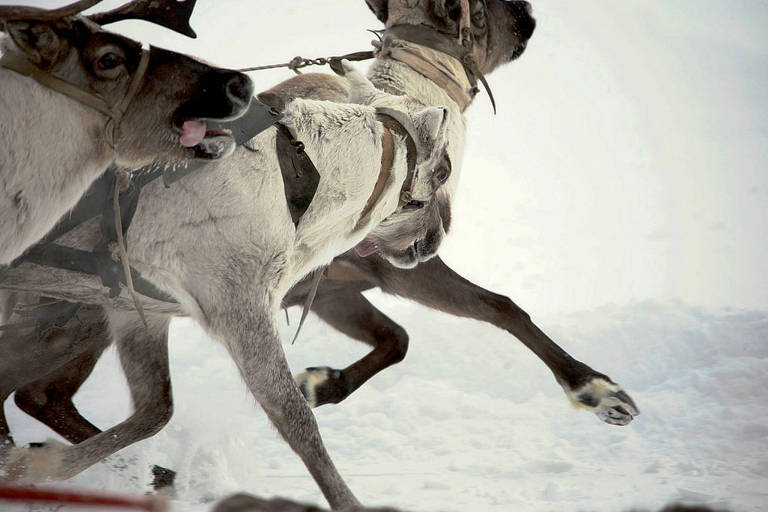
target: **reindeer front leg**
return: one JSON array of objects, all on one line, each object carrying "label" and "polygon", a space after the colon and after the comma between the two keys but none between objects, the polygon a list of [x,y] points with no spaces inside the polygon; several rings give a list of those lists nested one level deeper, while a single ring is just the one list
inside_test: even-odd
[{"label": "reindeer front leg", "polygon": [[295,385],[283,352],[275,323],[276,308],[268,304],[249,304],[241,302],[216,305],[219,314],[207,314],[212,335],[223,341],[236,364],[248,388],[260,404],[281,435],[300,457],[334,510],[342,510],[359,505],[357,500],[336,469],[323,444],[315,418],[309,406]]},{"label": "reindeer front leg", "polygon": [[167,346],[168,316],[147,314],[148,330],[141,322],[135,312],[113,312],[109,313],[109,323],[118,348],[120,359],[132,397],[134,410],[129,418],[117,425],[71,446],[67,446],[55,441],[49,441],[32,447],[14,449],[4,469],[7,477],[27,481],[38,481],[46,479],[67,479],[123,448],[157,433],[170,419],[172,412],[172,403]]},{"label": "reindeer front leg", "polygon": [[507,297],[487,290],[465,279],[448,267],[438,256],[409,270],[399,269],[380,260],[373,260],[365,265],[375,265],[375,271],[364,270],[365,276],[371,279],[386,292],[408,298],[427,306],[454,315],[488,322],[511,333],[537,355],[550,369],[572,403],[576,406],[595,413],[602,421],[617,425],[627,425],[639,412],[633,401],[623,389],[606,375],[573,358],[535,325],[528,314]]}]

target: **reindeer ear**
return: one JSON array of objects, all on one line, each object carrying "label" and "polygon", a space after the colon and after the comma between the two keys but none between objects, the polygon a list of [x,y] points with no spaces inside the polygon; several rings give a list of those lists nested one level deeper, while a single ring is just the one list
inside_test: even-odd
[{"label": "reindeer ear", "polygon": [[433,143],[439,139],[443,134],[447,126],[448,112],[446,108],[442,107],[428,107],[415,115],[413,119],[415,124],[423,134],[425,134],[429,142]]},{"label": "reindeer ear", "polygon": [[367,5],[380,21],[385,24],[387,23],[388,15],[388,0],[365,0]]},{"label": "reindeer ear", "polygon": [[24,53],[25,53],[29,60],[40,67],[45,68],[51,65],[57,58],[60,48],[60,40],[56,33],[48,24],[34,21],[10,21],[5,23],[5,30],[17,48]]},{"label": "reindeer ear", "polygon": [[358,70],[354,67],[346,60],[342,60],[341,64],[345,77],[349,84],[349,94],[348,101],[352,103],[368,105],[384,93],[376,89],[370,81]]}]

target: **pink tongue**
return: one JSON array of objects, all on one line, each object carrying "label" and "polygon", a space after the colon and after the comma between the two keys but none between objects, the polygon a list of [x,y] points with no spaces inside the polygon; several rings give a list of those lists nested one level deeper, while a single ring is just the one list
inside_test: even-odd
[{"label": "pink tongue", "polygon": [[376,252],[378,248],[375,243],[367,239],[365,239],[357,244],[354,249],[358,256],[365,258]]},{"label": "pink tongue", "polygon": [[183,133],[180,138],[180,143],[186,147],[193,147],[200,143],[204,139],[206,131],[206,124],[204,121],[194,120],[184,122],[182,127]]}]

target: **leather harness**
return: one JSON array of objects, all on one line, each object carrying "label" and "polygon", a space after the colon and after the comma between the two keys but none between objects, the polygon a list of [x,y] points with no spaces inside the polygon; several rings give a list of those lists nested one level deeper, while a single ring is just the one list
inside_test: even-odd
[{"label": "leather harness", "polygon": [[[461,45],[446,37],[445,33],[426,25],[413,25],[401,24],[387,28],[381,46],[381,52],[408,65],[420,73],[434,81],[443,88],[460,107],[463,112],[479,91],[477,84],[478,80],[482,83],[491,101],[495,115],[496,111],[495,100],[489,85],[479,68],[473,54],[473,42],[470,36],[466,36]],[[397,46],[397,40],[401,40],[430,48],[452,57],[461,63],[470,86],[470,90],[464,90],[461,84],[415,49]],[[469,30],[463,30],[464,34],[469,34]]]}]

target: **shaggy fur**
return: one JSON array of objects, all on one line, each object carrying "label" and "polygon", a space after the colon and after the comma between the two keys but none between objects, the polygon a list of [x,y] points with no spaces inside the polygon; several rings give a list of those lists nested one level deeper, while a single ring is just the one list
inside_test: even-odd
[{"label": "shaggy fur", "polygon": [[[355,245],[398,207],[399,193],[407,172],[405,142],[395,136],[395,156],[390,180],[364,223],[358,221],[380,172],[383,128],[372,106],[298,100],[287,106],[283,121],[303,144],[322,177],[315,198],[295,230],[284,197],[282,180],[274,150],[276,129],[269,129],[236,150],[232,156],[182,180],[169,189],[157,180],[143,190],[127,241],[131,261],[145,277],[180,301],[181,313],[193,316],[210,335],[224,343],[247,385],[284,438],[301,457],[334,509],[358,503],[335,469],[324,448],[311,410],[294,384],[277,335],[276,319],[284,293],[308,272]],[[133,310],[106,312],[134,401],[135,411],[127,421],[73,446],[49,448],[44,454],[52,463],[45,476],[58,479],[70,477],[121,448],[158,431],[171,417],[171,398],[167,364],[167,327],[170,316],[157,311],[148,300],[149,334]],[[389,98],[389,105],[410,117],[417,131],[418,145],[429,150],[417,166],[419,180],[431,182],[430,170],[444,155],[446,122],[443,108],[423,106],[409,99],[381,94],[359,73],[346,67],[353,89],[380,104]],[[41,285],[37,292],[71,300],[90,287],[90,301],[106,297],[97,280],[74,273],[41,272],[35,265],[23,264],[0,278],[8,286],[8,275]],[[38,449],[15,449],[7,468],[14,478],[25,478],[25,466],[35,466]],[[92,239],[88,225],[69,242],[78,245],[76,238]],[[0,376],[16,375],[16,387],[25,376],[3,367]],[[28,361],[25,372],[36,362]]]},{"label": "shaggy fur", "polygon": [[[89,186],[113,160],[127,167],[139,167],[159,156],[178,161],[187,161],[195,157],[194,150],[180,146],[178,128],[173,125],[183,120],[177,112],[186,104],[187,120],[193,116],[223,119],[235,117],[244,112],[252,93],[252,85],[245,75],[213,68],[179,54],[153,48],[142,87],[130,105],[122,121],[115,148],[110,147],[105,135],[106,115],[4,67],[0,67],[0,265],[9,263],[52,228],[58,219],[76,203]],[[5,22],[5,35],[0,37],[0,53],[20,56],[85,90],[97,93],[113,105],[122,99],[137,68],[141,47],[138,42],[106,32],[85,18],[75,17],[53,22]],[[203,96],[218,108],[216,113],[189,108],[191,102],[200,100],[200,82],[205,77],[210,91]],[[105,55],[114,55],[119,64],[109,69],[99,68]],[[219,144],[231,145],[229,138],[220,138]]]}]

